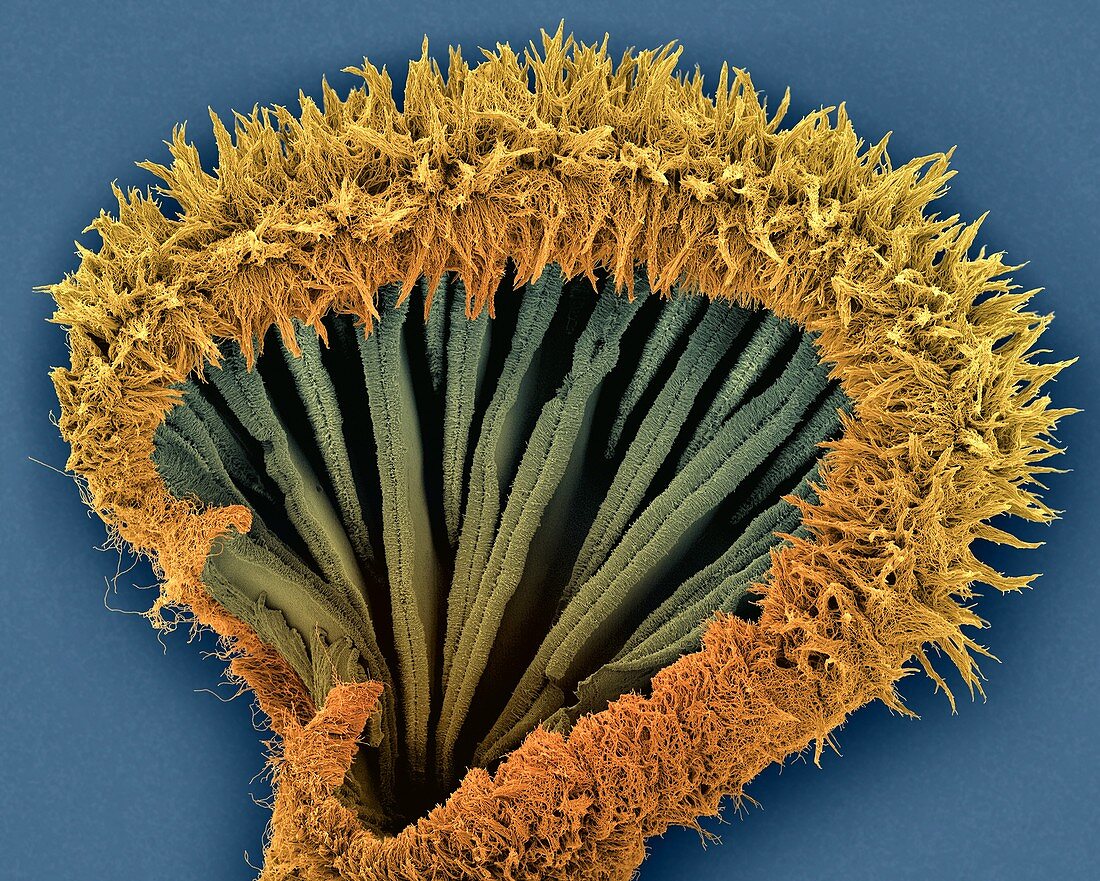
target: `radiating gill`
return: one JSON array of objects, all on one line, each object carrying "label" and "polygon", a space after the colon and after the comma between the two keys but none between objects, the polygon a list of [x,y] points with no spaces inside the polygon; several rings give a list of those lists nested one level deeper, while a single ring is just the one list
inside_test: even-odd
[{"label": "radiating gill", "polygon": [[468,766],[491,767],[540,723],[565,733],[577,719],[630,691],[645,692],[655,672],[700,647],[705,624],[719,610],[751,619],[775,549],[803,528],[790,495],[813,499],[817,463],[850,403],[820,361],[812,337],[778,316],[676,291],[669,297],[652,296],[640,270],[633,299],[616,292],[611,278],[567,280],[553,264],[535,282],[515,289],[510,275],[501,280],[493,317],[467,318],[463,283],[449,275],[430,293],[425,279],[403,303],[395,285],[379,291],[380,319],[369,333],[350,316],[325,316],[323,332],[296,322],[293,346],[271,330],[251,370],[234,341],[221,343],[222,359],[182,386],[183,398],[155,435],[155,462],[173,493],[207,505],[246,504],[254,514],[250,532],[220,539],[203,572],[209,593],[280,652],[320,705],[335,682],[375,678],[386,690],[342,792],[366,822],[379,831],[396,830],[447,796]]}]

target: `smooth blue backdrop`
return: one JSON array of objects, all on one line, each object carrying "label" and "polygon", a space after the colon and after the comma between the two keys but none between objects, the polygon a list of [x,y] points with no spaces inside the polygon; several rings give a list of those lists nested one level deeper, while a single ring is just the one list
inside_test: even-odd
[{"label": "smooth blue backdrop", "polygon": [[[316,96],[322,73],[341,90],[352,84],[339,70],[363,57],[388,65],[399,85],[426,32],[438,58],[453,41],[470,50],[508,39],[516,49],[561,18],[586,41],[610,32],[615,51],[681,39],[687,69],[698,63],[712,84],[723,59],[749,69],[774,103],[790,83],[797,115],[842,100],[869,141],[893,129],[891,153],[898,160],[957,145],[957,176],[940,209],[971,218],[990,210],[979,241],[1030,264],[1016,275],[1020,284],[1046,288],[1037,305],[1059,315],[1044,341],[1061,355],[1082,355],[1052,391],[1058,403],[1088,408],[1062,426],[1072,475],[1052,477],[1049,498],[1066,519],[1038,533],[1049,542],[1041,552],[988,555],[1015,573],[1039,565],[1046,574],[1026,595],[982,597],[980,610],[994,626],[980,637],[1003,662],[984,664],[989,702],[962,703],[956,716],[923,678],[911,677],[902,690],[922,721],[900,719],[877,707],[860,712],[838,735],[843,758],[827,754],[821,770],[800,760],[765,773],[749,790],[763,807],[715,828],[725,843],[703,849],[696,833],[679,830],[654,841],[641,879],[1081,879],[1098,877],[1098,687],[1097,500],[1097,323],[1098,15],[1094,3],[1010,3],[662,2],[393,3],[9,3],[0,11],[0,49],[4,110],[0,131],[0,244],[4,281],[0,330],[0,454],[3,500],[0,648],[5,690],[0,732],[0,877],[7,879],[194,879],[236,881],[253,877],[265,823],[261,748],[247,699],[219,703],[219,665],[178,633],[159,643],[144,620],[104,610],[105,577],[116,573],[117,554],[98,551],[105,531],[82,507],[71,480],[37,463],[61,467],[67,454],[49,418],[58,409],[46,370],[67,362],[64,333],[46,322],[52,303],[31,286],[56,280],[76,265],[72,241],[100,208],[110,208],[109,181],[145,185],[151,181],[132,162],[167,155],[161,141],[184,118],[207,158],[213,146],[205,111],[294,102],[300,86]],[[150,570],[142,565],[120,579],[109,605],[133,609],[149,603]]]}]

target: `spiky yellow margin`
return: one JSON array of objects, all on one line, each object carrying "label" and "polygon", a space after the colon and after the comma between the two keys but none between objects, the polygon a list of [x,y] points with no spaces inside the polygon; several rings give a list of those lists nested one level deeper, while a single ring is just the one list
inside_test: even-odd
[{"label": "spiky yellow margin", "polygon": [[[923,213],[951,176],[947,155],[925,156],[893,169],[884,142],[864,148],[842,108],[817,112],[780,131],[786,99],[770,119],[745,72],[723,69],[714,100],[704,95],[701,78],[676,74],[680,49],[626,53],[616,66],[603,46],[578,44],[558,30],[520,58],[505,44],[472,68],[452,49],[446,78],[426,53],[410,65],[402,111],[396,107],[389,76],[363,61],[363,85],[342,100],[325,84],[322,107],[302,96],[300,117],[281,107],[236,117],[234,136],[215,118],[219,170],[208,175],[181,127],[173,136],[171,167],[149,164],[183,212],[169,220],[150,194],[117,191],[120,215],[93,221],[104,243],[51,291],[70,336],[72,366],[53,371],[72,470],[85,478],[93,506],[118,536],[153,558],[165,577],[159,606],[185,606],[233,647],[232,671],[250,684],[281,740],[277,793],[264,879],[627,878],[643,858],[645,837],[716,811],[722,794],[737,794],[762,768],[816,742],[818,751],[849,712],[876,698],[901,711],[895,684],[915,657],[942,686],[925,655],[930,645],[948,654],[971,691],[981,686],[971,653],[983,651],[962,630],[983,623],[966,604],[976,580],[1009,591],[1029,583],[994,572],[971,553],[973,539],[1026,545],[987,521],[1003,513],[1045,523],[1056,515],[1034,492],[1060,416],[1040,388],[1069,362],[1037,365],[1033,347],[1050,319],[1025,310],[1032,292],[1016,292],[1001,254],[967,255],[979,226]],[[820,504],[799,506],[814,537],[776,551],[758,624],[717,616],[708,627],[703,651],[683,657],[656,676],[651,698],[629,695],[576,724],[567,737],[537,729],[493,774],[472,769],[448,802],[392,838],[373,835],[334,796],[379,689],[375,684],[338,686],[318,712],[293,673],[244,626],[207,599],[198,579],[212,540],[229,528],[248,529],[248,512],[238,507],[202,510],[171,497],[151,461],[154,431],[179,397],[171,386],[218,357],[215,340],[232,337],[248,352],[273,324],[293,343],[292,317],[315,324],[329,311],[376,318],[375,291],[386,282],[457,272],[470,293],[472,313],[488,304],[509,258],[522,284],[555,260],[569,276],[607,267],[627,286],[641,263],[661,292],[677,284],[773,312],[819,334],[819,347],[855,407],[823,461]]]}]

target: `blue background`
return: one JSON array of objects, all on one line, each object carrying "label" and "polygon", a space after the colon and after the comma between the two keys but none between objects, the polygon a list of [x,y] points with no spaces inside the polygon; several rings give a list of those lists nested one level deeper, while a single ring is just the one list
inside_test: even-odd
[{"label": "blue background", "polygon": [[[1097,520],[1098,472],[1090,458],[1097,435],[1098,279],[1098,11],[1093,3],[841,3],[631,2],[424,3],[368,3],[5,3],[0,28],[4,112],[0,130],[0,244],[4,282],[0,334],[3,593],[0,650],[5,687],[0,742],[0,878],[249,879],[265,826],[262,752],[247,700],[217,701],[220,666],[180,632],[159,642],[144,620],[104,610],[105,577],[116,573],[117,554],[95,550],[104,540],[103,526],[83,509],[71,481],[28,458],[61,467],[67,453],[48,417],[58,409],[46,370],[67,361],[63,330],[46,323],[52,302],[30,290],[76,267],[72,241],[99,210],[112,204],[107,183],[148,184],[134,160],[167,156],[162,141],[183,118],[207,159],[212,149],[206,105],[222,113],[262,103],[294,104],[299,87],[316,96],[322,73],[342,91],[353,83],[339,68],[369,58],[388,65],[399,85],[426,32],[438,58],[452,41],[469,50],[507,40],[517,49],[562,18],[585,41],[611,33],[614,52],[681,39],[687,69],[698,63],[712,84],[723,59],[749,69],[774,104],[790,84],[794,116],[845,100],[858,129],[870,141],[893,129],[891,153],[897,161],[956,145],[957,176],[940,209],[970,218],[991,210],[979,240],[1029,265],[1015,276],[1026,287],[1046,287],[1037,305],[1059,315],[1043,342],[1062,356],[1082,356],[1052,389],[1057,404],[1086,407],[1060,430],[1074,474],[1051,479],[1050,503],[1068,512],[1061,523],[1031,531],[1049,542],[1041,552],[989,552],[990,561],[1013,572],[1044,570],[1035,592],[982,598],[979,609],[994,627],[979,636],[1003,662],[984,664],[989,702],[963,702],[956,716],[925,678],[911,677],[902,690],[921,721],[905,720],[875,706],[860,713],[838,734],[843,758],[828,754],[821,770],[800,760],[765,772],[749,791],[763,805],[714,828],[725,843],[703,849],[696,833],[677,830],[655,840],[641,879],[1100,878],[1098,807]],[[108,604],[131,609],[147,607],[152,576],[144,565],[121,578]]]}]

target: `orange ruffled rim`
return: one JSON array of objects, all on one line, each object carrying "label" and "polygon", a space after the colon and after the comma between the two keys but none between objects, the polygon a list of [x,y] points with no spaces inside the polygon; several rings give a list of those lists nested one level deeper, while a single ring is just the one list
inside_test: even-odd
[{"label": "orange ruffled rim", "polygon": [[[644,858],[644,838],[711,814],[769,764],[815,744],[815,759],[847,714],[875,698],[904,713],[894,685],[918,664],[947,690],[927,658],[931,647],[949,656],[971,693],[981,688],[973,655],[986,653],[963,629],[985,625],[969,606],[975,581],[1014,591],[1032,578],[1003,576],[974,557],[974,539],[1034,547],[988,522],[1002,513],[1044,523],[1057,515],[1036,493],[1061,415],[1041,389],[1068,363],[1036,364],[1034,345],[1051,318],[1026,309],[1034,291],[1019,292],[1000,253],[968,255],[980,226],[924,213],[951,176],[946,153],[891,166],[884,141],[866,147],[841,107],[818,111],[781,130],[787,97],[770,117],[744,72],[723,67],[714,99],[703,93],[701,76],[678,75],[679,48],[625,53],[616,65],[603,45],[577,43],[559,30],[519,57],[505,44],[471,68],[453,48],[446,77],[426,53],[410,64],[401,111],[385,69],[354,68],[365,82],[342,100],[325,84],[322,106],[303,96],[298,116],[281,107],[237,115],[232,136],[215,116],[218,172],[207,173],[181,127],[173,134],[171,166],[148,164],[182,212],[169,220],[151,193],[116,191],[118,217],[102,213],[92,224],[103,244],[51,291],[69,335],[72,366],[53,370],[70,467],[113,536],[152,558],[164,583],[150,619],[164,627],[179,608],[223,636],[231,673],[251,688],[278,738],[275,803],[263,879],[626,878]],[[628,288],[640,263],[659,293],[676,286],[772,311],[819,335],[817,345],[855,407],[822,462],[818,504],[798,504],[811,535],[774,552],[758,623],[717,615],[699,650],[659,672],[649,697],[627,694],[562,735],[538,728],[492,774],[472,768],[447,802],[391,838],[373,835],[335,796],[381,688],[375,683],[338,685],[318,710],[291,669],[242,622],[227,615],[202,589],[200,574],[215,537],[251,525],[244,507],[202,509],[171,496],[152,461],[154,431],[181,397],[171,386],[218,358],[216,340],[231,337],[253,358],[253,342],[275,325],[293,346],[292,318],[316,325],[332,310],[372,322],[381,285],[458,273],[470,295],[470,315],[488,307],[508,259],[521,285],[555,261],[569,277],[605,268]]]}]

